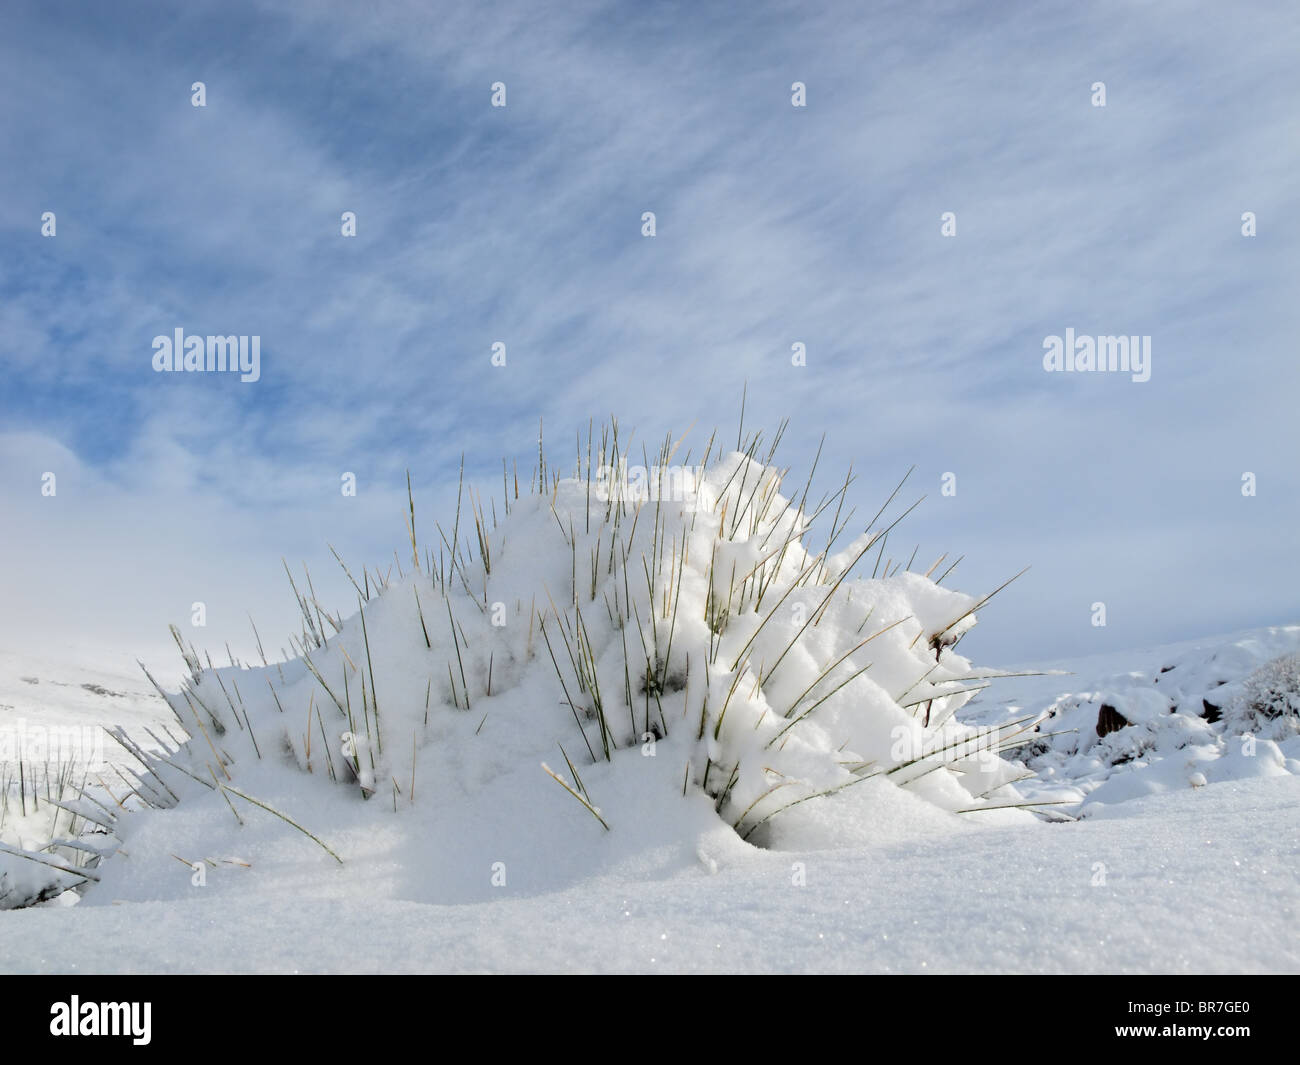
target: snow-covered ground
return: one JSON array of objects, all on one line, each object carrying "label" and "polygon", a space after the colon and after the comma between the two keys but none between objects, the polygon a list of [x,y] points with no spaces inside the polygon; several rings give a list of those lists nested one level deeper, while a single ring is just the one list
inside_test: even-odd
[{"label": "snow-covered ground", "polygon": [[[1034,775],[1019,785],[1026,794],[1078,803],[1081,816],[1095,816],[1101,808],[1149,794],[1184,791],[1214,782],[1300,774],[1300,674],[1300,625],[1261,629],[1130,652],[1090,656],[1037,669],[1043,674],[1000,679],[963,709],[965,720],[986,726],[1034,711],[1048,714],[1036,732],[1034,742],[1016,753]],[[1275,686],[1294,700],[1291,711],[1272,719],[1246,710],[1253,687],[1267,686],[1270,668],[1290,670]]]},{"label": "snow-covered ground", "polygon": [[1300,626],[1277,627],[1144,652],[1038,666],[1037,675],[996,678],[954,650],[981,603],[912,572],[849,576],[878,536],[868,531],[837,552],[807,546],[811,509],[782,494],[775,470],[737,452],[720,458],[672,499],[608,497],[577,476],[514,499],[499,525],[470,500],[478,552],[420,556],[412,528],[410,572],[388,580],[364,575],[355,614],[334,616],[301,595],[304,631],[290,662],[213,668],[186,646],[187,678],[161,698],[147,679],[0,655],[0,731],[29,741],[58,726],[107,726],[118,736],[53,774],[27,745],[16,808],[13,765],[0,766],[6,799],[0,830],[0,906],[50,900],[0,913],[0,968],[16,971],[1300,971],[1300,944],[1288,933],[1300,904],[1300,697],[1290,656],[1300,650]]},{"label": "snow-covered ground", "polygon": [[[85,832],[86,823],[61,802],[74,802],[87,784],[95,784],[103,794],[126,794],[131,787],[119,774],[132,760],[107,732],[104,726],[124,728],[150,749],[159,746],[147,735],[147,729],[176,728],[175,718],[126,654],[83,650],[63,650],[64,660],[0,651],[0,911],[57,887],[60,881],[51,877],[49,867],[12,855],[12,849],[43,853],[62,865],[83,866],[94,842]],[[74,845],[44,850],[51,841],[67,839]],[[69,893],[62,901],[65,905],[76,898]]]},{"label": "snow-covered ground", "polygon": [[[634,972],[1298,972],[1300,943],[1286,932],[1300,915],[1300,777],[1286,774],[1176,788],[1095,808],[1075,823],[983,827],[934,811],[900,791],[851,802],[852,791],[824,800],[825,847],[778,851],[736,846],[719,833],[714,854],[695,855],[661,841],[587,879],[564,884],[545,845],[528,856],[461,853],[447,860],[461,871],[453,901],[433,901],[399,835],[379,836],[362,824],[329,837],[349,862],[340,868],[303,837],[267,814],[229,832],[219,819],[185,829],[196,839],[215,826],[226,849],[183,857],[213,857],[205,888],[191,887],[192,869],[168,857],[177,889],[149,891],[147,884],[105,898],[95,889],[77,907],[46,906],[0,913],[0,970],[11,972],[567,971]],[[1131,671],[1148,675],[1184,655],[1199,662],[1233,654],[1243,641],[1275,650],[1278,629],[1215,640],[1048,664],[1071,675],[1004,679],[968,709],[972,718],[1049,706],[1064,694],[1098,692]],[[12,673],[61,681],[72,696],[80,682],[133,690],[141,701],[127,718],[117,705],[103,707],[105,721],[174,723],[169,711],[129,678],[3,659],[5,704],[32,713],[34,704],[10,701],[32,688]],[[508,857],[505,885],[492,885],[492,862]],[[151,844],[139,838],[122,865]],[[57,719],[57,700],[43,709]]]},{"label": "snow-covered ground", "polygon": [[[1129,802],[1122,816],[1072,824],[974,829],[909,842],[790,853],[756,851],[736,856],[712,875],[698,864],[645,861],[557,891],[489,888],[487,868],[481,868],[479,900],[452,905],[413,901],[397,857],[378,871],[316,870],[283,879],[279,870],[229,869],[230,889],[218,892],[194,890],[189,899],[0,913],[0,970],[15,972],[953,972],[1300,972],[1300,948],[1293,933],[1300,899],[1296,884],[1300,779],[1233,782]],[[793,884],[795,862],[805,863],[806,887]],[[1095,885],[1097,863],[1105,863],[1105,884]]]}]

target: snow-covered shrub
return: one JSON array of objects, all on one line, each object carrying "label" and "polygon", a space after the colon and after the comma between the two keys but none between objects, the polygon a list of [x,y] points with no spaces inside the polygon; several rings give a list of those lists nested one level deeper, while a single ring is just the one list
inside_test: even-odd
[{"label": "snow-covered shrub", "polygon": [[701,461],[678,460],[669,441],[650,470],[629,467],[614,423],[567,477],[540,461],[528,487],[508,483],[498,509],[475,496],[432,537],[410,508],[410,568],[395,578],[349,572],[360,608],[351,617],[330,614],[291,576],[305,625],[291,661],[256,669],[204,667],[195,649],[180,645],[192,676],[181,692],[165,696],[191,735],[186,773],[223,788],[247,762],[278,760],[396,809],[414,790],[434,803],[462,801],[520,763],[545,768],[602,826],[621,828],[599,793],[646,758],[673,767],[670,784],[646,809],[682,796],[707,796],[717,816],[751,842],[761,842],[783,810],[875,778],[906,788],[949,812],[1007,809],[1021,800],[1011,782],[1024,772],[996,756],[1020,725],[978,730],[959,724],[954,714],[996,671],[977,669],[954,650],[983,601],[948,589],[924,575],[885,558],[886,535],[896,522],[878,517],[838,551],[853,514],[844,504],[849,482],[812,505],[808,487],[783,495],[783,472],[759,455],[758,435],[728,454],[709,448]]},{"label": "snow-covered shrub", "polygon": [[1285,715],[1295,716],[1300,715],[1300,653],[1282,656],[1263,666],[1246,680],[1243,700],[1248,710],[1267,718],[1275,718]]},{"label": "snow-covered shrub", "polygon": [[1230,726],[1237,732],[1258,731],[1276,740],[1300,732],[1300,652],[1280,656],[1264,664],[1243,680],[1240,692],[1230,708],[1228,717]]}]

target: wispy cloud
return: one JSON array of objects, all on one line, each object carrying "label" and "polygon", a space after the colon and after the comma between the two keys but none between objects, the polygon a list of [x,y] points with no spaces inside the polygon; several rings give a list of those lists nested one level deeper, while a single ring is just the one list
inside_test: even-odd
[{"label": "wispy cloud", "polygon": [[[192,522],[241,533],[202,540],[213,571],[263,573],[285,553],[322,551],[325,538],[364,554],[401,541],[399,476],[408,465],[429,485],[450,477],[463,449],[474,472],[490,479],[500,451],[528,458],[540,416],[560,440],[610,410],[648,435],[734,418],[746,379],[754,422],[793,416],[788,461],[806,465],[826,429],[825,469],[858,463],[864,508],[908,466],[931,499],[908,526],[923,550],[967,552],[959,583],[984,589],[1029,561],[1036,566],[984,639],[991,654],[1066,653],[1284,617],[1298,564],[1284,534],[1297,521],[1295,335],[1297,24],[1280,8],[1169,5],[746,5],[742,15],[687,4],[457,5],[189,4],[162,21],[142,4],[92,12],[61,4],[11,6],[0,48],[0,142],[5,153],[0,300],[6,507],[29,516],[0,532],[10,556],[47,559],[52,532],[31,518],[42,469],[57,461],[97,486],[79,510],[132,566],[159,571],[155,543],[184,544]],[[151,339],[177,328],[262,336],[264,373],[258,385],[150,370]],[[1153,336],[1152,381],[1043,374],[1041,341],[1066,329]],[[185,555],[131,599],[140,617],[162,615]],[[341,471],[360,471],[372,494],[348,512],[336,502]],[[72,566],[91,566],[71,527],[55,538]],[[1089,603],[1116,602],[1106,632],[1086,626]],[[1236,488],[1243,470],[1259,475],[1260,497],[1244,500]],[[263,610],[270,593],[256,580],[238,591]],[[937,498],[938,476],[958,473],[958,497]],[[38,236],[44,210],[57,212],[58,238]],[[507,369],[488,365],[491,343],[507,343]],[[1242,238],[1239,218],[1256,211],[1260,236]],[[357,237],[339,235],[341,212],[357,212]],[[35,611],[41,586],[23,585],[16,600]],[[508,107],[488,106],[494,81],[507,83]],[[208,107],[190,107],[192,82],[207,83]],[[790,106],[792,82],[807,83],[808,107]],[[940,236],[941,212],[957,213],[957,237]],[[1107,107],[1089,105],[1092,82],[1107,83]],[[641,212],[656,212],[658,235],[641,237]],[[793,342],[807,344],[808,367],[789,365]]]}]

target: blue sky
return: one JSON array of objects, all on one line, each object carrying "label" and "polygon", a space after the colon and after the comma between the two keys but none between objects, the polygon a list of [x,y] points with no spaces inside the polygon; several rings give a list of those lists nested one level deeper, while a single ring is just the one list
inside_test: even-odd
[{"label": "blue sky", "polygon": [[[247,610],[272,645],[293,620],[279,558],[308,561],[320,584],[343,595],[326,540],[357,565],[378,563],[403,544],[404,469],[411,468],[423,513],[447,515],[460,455],[488,489],[498,483],[502,455],[530,464],[540,417],[558,454],[569,455],[574,431],[612,412],[648,442],[690,427],[698,449],[716,424],[733,432],[745,381],[750,425],[792,419],[782,455],[800,478],[825,431],[824,486],[854,463],[854,501],[867,516],[909,466],[921,506],[897,533],[902,554],[967,556],[948,583],[979,594],[1029,564],[962,647],[992,662],[1081,654],[1297,619],[1300,194],[1300,16],[1290,4],[617,4],[513,5],[8,2],[0,14],[0,461],[2,646],[160,645],[196,599],[208,603],[207,644],[248,648]],[[175,330],[261,335],[261,381],[151,371],[152,338]],[[1152,378],[1045,373],[1042,339],[1065,332],[1152,336]],[[357,473],[358,498],[339,496],[340,472]],[[59,474],[57,498],[40,496],[42,472]],[[41,212],[57,213],[57,237],[40,236]],[[340,236],[341,212],[357,213],[357,237]],[[1092,602],[1107,603],[1107,628],[1090,625]],[[507,368],[488,363],[496,340],[508,344]],[[791,343],[807,344],[808,366],[790,366]],[[791,107],[792,82],[807,84],[807,108]],[[657,236],[641,236],[641,212],[656,212]],[[1258,236],[1241,236],[1242,212],[1256,212]],[[207,107],[191,107],[192,82],[206,83]],[[940,235],[942,212],[956,212],[957,236]],[[1257,475],[1258,496],[1242,498],[1242,472]],[[507,107],[489,106],[496,81],[507,84]],[[957,474],[957,496],[938,493],[947,471]],[[1090,103],[1095,81],[1106,83],[1106,107]]]}]

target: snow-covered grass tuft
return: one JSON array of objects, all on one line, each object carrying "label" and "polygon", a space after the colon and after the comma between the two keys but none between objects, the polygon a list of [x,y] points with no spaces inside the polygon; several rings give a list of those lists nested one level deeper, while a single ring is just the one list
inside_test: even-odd
[{"label": "snow-covered grass tuft", "polygon": [[1300,651],[1280,656],[1264,664],[1244,679],[1240,693],[1229,710],[1229,716],[1240,731],[1256,730],[1268,734],[1269,738],[1278,740],[1300,733]]},{"label": "snow-covered grass tuft", "polygon": [[94,815],[77,805],[86,791],[87,779],[74,762],[29,764],[20,760],[12,764],[0,763],[0,909],[20,908],[45,902],[97,877],[92,870],[99,860],[99,851],[88,842],[94,827]]},{"label": "snow-covered grass tuft", "polygon": [[[181,690],[164,696],[192,737],[184,753],[154,768],[159,777],[253,800],[231,783],[246,766],[280,767],[327,781],[397,815],[420,800],[443,812],[483,798],[494,782],[529,764],[563,786],[566,808],[599,835],[642,832],[647,819],[671,819],[671,803],[708,801],[712,817],[751,843],[770,845],[786,810],[835,797],[866,781],[906,789],[944,812],[970,814],[1029,806],[1013,784],[1025,771],[998,756],[1034,724],[1030,718],[979,730],[957,722],[956,711],[1000,672],[975,667],[955,649],[993,593],[978,599],[944,587],[933,576],[947,556],[920,573],[888,552],[889,537],[920,499],[903,506],[904,476],[865,525],[848,502],[853,472],[816,499],[810,476],[789,493],[774,455],[786,424],[772,437],[738,432],[734,450],[724,450],[715,432],[698,458],[671,436],[636,460],[616,420],[579,438],[571,468],[548,463],[539,431],[538,465],[524,481],[502,466],[501,496],[489,500],[462,477],[451,527],[421,522],[408,476],[408,566],[357,575],[334,553],[356,594],[354,613],[330,612],[317,600],[310,574],[285,570],[303,622],[289,661],[215,668],[173,630],[190,675]],[[565,771],[549,768],[558,744]]]}]

